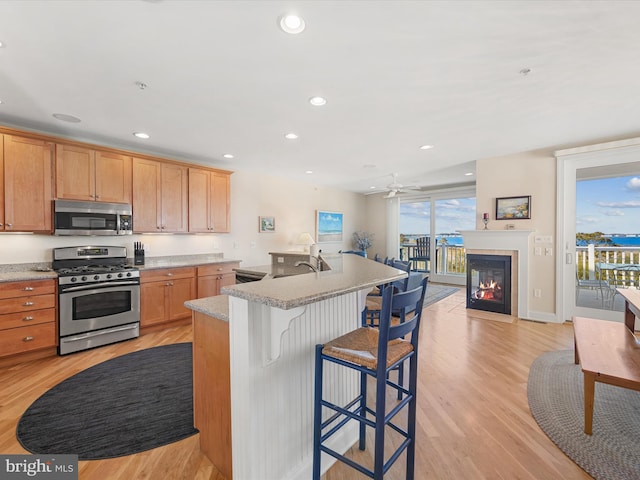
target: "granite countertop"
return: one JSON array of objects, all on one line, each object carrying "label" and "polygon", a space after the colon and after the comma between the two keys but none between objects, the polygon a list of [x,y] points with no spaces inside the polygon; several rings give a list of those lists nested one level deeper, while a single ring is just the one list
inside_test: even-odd
[{"label": "granite countertop", "polygon": [[343,254],[322,255],[322,259],[330,266],[331,270],[327,271],[264,279],[259,281],[228,286],[222,289],[222,293],[286,310],[356,291],[372,287],[383,283],[395,281],[406,277],[407,273],[375,261],[363,258],[357,255]]},{"label": "granite countertop", "polygon": [[197,255],[165,256],[161,257],[146,257],[144,265],[135,265],[141,270],[164,268],[169,268],[195,266],[219,263],[239,263],[239,260],[223,258],[222,254],[199,254]]},{"label": "granite countertop", "polygon": [[[144,265],[135,265],[141,270],[148,270],[161,268],[195,266],[219,263],[239,263],[241,260],[223,258],[221,254],[197,254],[195,255],[169,256],[159,257],[147,257]],[[7,264],[0,265],[0,283],[6,282],[51,279],[57,279],[57,273],[51,269],[51,262],[41,262],[37,263]],[[133,263],[133,258],[127,260]]]},{"label": "granite countertop", "polygon": [[185,306],[195,311],[205,314],[214,318],[228,322],[229,318],[229,308],[228,295],[218,295],[215,296],[192,300],[185,302]]}]

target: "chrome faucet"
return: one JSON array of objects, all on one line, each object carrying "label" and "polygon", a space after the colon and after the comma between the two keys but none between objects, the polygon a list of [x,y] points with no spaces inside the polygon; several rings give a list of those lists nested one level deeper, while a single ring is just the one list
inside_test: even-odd
[{"label": "chrome faucet", "polygon": [[313,272],[318,272],[318,268],[310,263],[311,262],[303,261],[299,261],[294,264],[295,267],[298,267],[302,265],[309,267]]}]

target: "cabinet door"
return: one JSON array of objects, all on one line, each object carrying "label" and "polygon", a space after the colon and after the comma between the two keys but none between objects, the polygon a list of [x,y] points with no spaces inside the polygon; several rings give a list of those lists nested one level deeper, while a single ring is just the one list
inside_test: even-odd
[{"label": "cabinet door", "polygon": [[160,231],[161,221],[161,164],[158,162],[134,158],[133,161],[133,226],[135,232],[156,232]]},{"label": "cabinet door", "polygon": [[175,320],[192,316],[191,315],[191,310],[184,306],[184,302],[195,299],[195,278],[174,279],[170,281],[171,285],[168,289],[169,295],[169,316],[168,320]]},{"label": "cabinet door", "polygon": [[56,198],[63,199],[90,201],[95,201],[95,152],[91,149],[75,146],[60,144],[56,144],[56,190],[55,194]]},{"label": "cabinet door", "polygon": [[197,288],[197,298],[204,298],[219,295],[219,290],[218,283],[219,285],[218,275],[198,277]]},{"label": "cabinet door", "polygon": [[218,294],[220,294],[220,289],[227,286],[235,285],[236,280],[235,276],[235,272],[231,273],[228,273],[221,275],[218,284]]},{"label": "cabinet door", "polygon": [[210,172],[205,170],[193,168],[188,168],[189,182],[189,211],[188,215],[189,219],[189,232],[198,233],[211,232],[212,228],[210,216]]},{"label": "cabinet door", "polygon": [[213,231],[220,233],[228,233],[230,230],[230,176],[227,174],[223,174],[212,172],[212,187],[211,202],[213,225]]},{"label": "cabinet door", "polygon": [[132,179],[132,168],[131,157],[108,152],[95,151],[95,186],[96,200],[104,202],[119,203],[123,203],[127,204],[131,203]]},{"label": "cabinet door", "polygon": [[168,315],[168,310],[167,295],[166,291],[169,287],[169,281],[162,281],[160,282],[153,282],[141,284],[141,327],[145,327],[153,324],[165,322]]},{"label": "cabinet door", "polygon": [[34,231],[51,232],[52,228],[52,144],[44,141],[8,135],[4,136],[5,214],[5,231]]},{"label": "cabinet door", "polygon": [[161,230],[164,232],[187,232],[188,200],[188,168],[182,166],[170,164],[162,164],[162,170],[161,189],[162,193],[161,210]]}]

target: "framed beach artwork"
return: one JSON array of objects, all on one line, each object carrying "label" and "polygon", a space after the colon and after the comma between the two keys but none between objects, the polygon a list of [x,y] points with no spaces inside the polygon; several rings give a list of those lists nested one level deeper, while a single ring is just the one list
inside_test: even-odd
[{"label": "framed beach artwork", "polygon": [[275,217],[271,216],[259,216],[259,233],[270,233],[275,232]]},{"label": "framed beach artwork", "polygon": [[531,219],[531,196],[519,196],[517,197],[508,197],[496,198],[496,211],[495,220]]},{"label": "framed beach artwork", "polygon": [[333,212],[318,210],[316,213],[316,221],[317,243],[342,242],[343,238],[343,214],[338,212]]}]

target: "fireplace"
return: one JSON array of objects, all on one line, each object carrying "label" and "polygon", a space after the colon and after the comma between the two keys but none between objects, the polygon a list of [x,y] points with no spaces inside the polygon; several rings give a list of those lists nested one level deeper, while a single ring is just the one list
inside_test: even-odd
[{"label": "fireplace", "polygon": [[512,286],[511,277],[511,256],[505,255],[471,254],[467,254],[467,308],[511,315],[511,290]]}]

